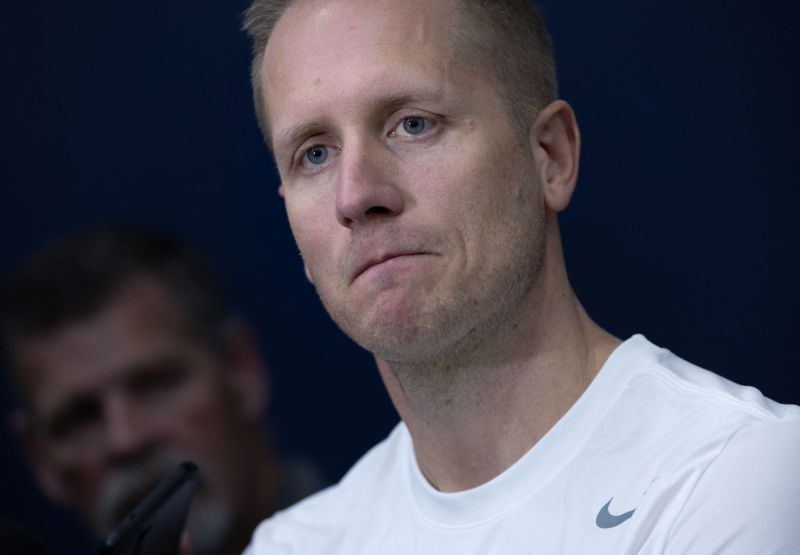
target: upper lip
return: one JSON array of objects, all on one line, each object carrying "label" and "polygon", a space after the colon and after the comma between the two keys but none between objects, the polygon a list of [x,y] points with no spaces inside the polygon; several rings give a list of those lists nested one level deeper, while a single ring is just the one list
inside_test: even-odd
[{"label": "upper lip", "polygon": [[351,282],[356,280],[359,276],[365,272],[370,268],[391,259],[403,256],[418,255],[428,254],[430,253],[419,251],[387,251],[374,256],[370,256],[364,259],[355,265],[355,271],[353,272]]}]

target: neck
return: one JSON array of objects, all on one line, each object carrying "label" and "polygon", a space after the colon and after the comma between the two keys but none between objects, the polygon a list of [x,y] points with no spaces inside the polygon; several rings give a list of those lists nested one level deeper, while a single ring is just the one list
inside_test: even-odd
[{"label": "neck", "polygon": [[481,485],[506,470],[534,445],[566,412],[584,391],[619,341],[604,331],[589,318],[569,287],[557,234],[554,245],[548,245],[549,254],[539,280],[515,315],[511,315],[476,351],[454,363],[433,368],[402,368],[378,359],[378,365],[392,400],[412,435],[417,461],[423,473],[433,486],[442,491],[460,491]]}]

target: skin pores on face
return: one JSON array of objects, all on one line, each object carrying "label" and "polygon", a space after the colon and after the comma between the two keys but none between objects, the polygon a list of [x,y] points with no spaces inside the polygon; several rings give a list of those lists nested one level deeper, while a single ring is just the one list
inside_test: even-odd
[{"label": "skin pores on face", "polygon": [[530,149],[517,139],[487,71],[464,65],[447,32],[458,17],[453,2],[332,1],[296,2],[281,18],[266,49],[262,73],[267,111],[289,220],[308,271],[325,306],[342,329],[363,346],[387,361],[422,364],[471,350],[487,338],[530,294],[544,258],[545,207]]}]

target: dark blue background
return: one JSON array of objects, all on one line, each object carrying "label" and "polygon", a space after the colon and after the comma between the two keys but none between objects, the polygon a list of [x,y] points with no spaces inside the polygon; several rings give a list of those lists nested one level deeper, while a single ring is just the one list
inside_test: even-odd
[{"label": "dark blue background", "polygon": [[[326,315],[306,280],[278,197],[275,173],[252,114],[248,77],[249,45],[238,29],[247,0],[38,1],[4,0],[0,9],[0,142],[0,274],[36,248],[68,232],[91,225],[124,222],[163,226],[189,239],[220,268],[233,300],[255,324],[272,366],[274,396],[270,416],[280,447],[316,458],[333,481],[367,448],[385,434],[397,419],[368,356],[342,335]],[[800,402],[800,386],[794,354],[798,295],[797,151],[798,147],[797,11],[790,2],[753,1],[542,0],[555,39],[562,94],[576,109],[585,139],[581,179],[572,205],[561,219],[571,281],[591,315],[621,338],[636,332],[736,381],[750,383],[781,402]],[[62,512],[51,509],[37,492],[9,437],[1,435],[0,517],[16,519],[50,540],[54,553],[80,552],[85,541]],[[2,389],[0,410],[9,406],[8,390]]]}]

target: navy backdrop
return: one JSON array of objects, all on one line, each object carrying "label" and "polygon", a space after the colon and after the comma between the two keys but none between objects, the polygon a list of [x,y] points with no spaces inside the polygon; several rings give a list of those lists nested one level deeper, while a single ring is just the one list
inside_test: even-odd
[{"label": "navy backdrop", "polygon": [[[64,234],[91,225],[121,222],[155,225],[181,234],[207,255],[222,272],[233,302],[254,322],[270,361],[274,388],[269,420],[281,448],[314,457],[333,481],[368,447],[387,433],[397,419],[368,356],[340,333],[324,312],[305,278],[278,195],[276,176],[252,114],[248,76],[249,45],[238,28],[247,0],[37,1],[3,0],[0,10],[0,188],[0,274],[40,246]],[[621,338],[637,332],[691,360],[739,382],[749,382],[780,402],[800,402],[800,384],[794,355],[798,293],[797,152],[798,148],[797,9],[788,1],[541,0],[555,39],[562,94],[576,109],[585,139],[581,177],[573,203],[562,218],[567,259],[574,286],[591,315]],[[9,436],[0,433],[0,517],[15,519],[48,539],[54,553],[80,553],[88,545],[66,513],[50,508],[38,493]],[[11,401],[4,387],[0,399],[4,414]]]}]

